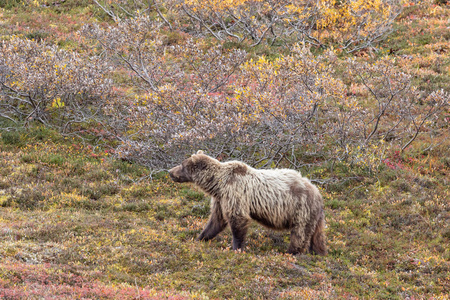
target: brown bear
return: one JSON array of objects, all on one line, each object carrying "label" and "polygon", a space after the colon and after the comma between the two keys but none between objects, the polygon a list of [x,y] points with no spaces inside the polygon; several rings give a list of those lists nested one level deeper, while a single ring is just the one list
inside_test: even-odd
[{"label": "brown bear", "polygon": [[170,177],[176,182],[193,182],[211,196],[211,215],[205,228],[199,236],[198,240],[210,240],[222,231],[229,223],[233,237],[233,250],[242,249],[249,224],[252,219],[269,228],[279,230],[290,230],[291,235],[288,253],[294,254],[302,253],[306,250],[321,255],[326,255],[324,228],[324,213],[322,196],[315,186],[298,172],[290,169],[275,169],[263,170],[255,169],[242,162],[237,161],[221,162],[199,151],[181,163],[182,164],[169,170]]}]

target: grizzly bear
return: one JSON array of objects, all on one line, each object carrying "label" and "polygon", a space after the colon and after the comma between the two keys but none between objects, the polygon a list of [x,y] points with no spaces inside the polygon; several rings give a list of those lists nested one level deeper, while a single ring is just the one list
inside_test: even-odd
[{"label": "grizzly bear", "polygon": [[180,165],[169,170],[169,174],[174,182],[193,182],[205,192],[211,196],[211,215],[205,228],[197,239],[205,241],[212,239],[230,224],[232,234],[232,250],[242,249],[244,241],[250,221],[254,220],[269,228],[277,230],[290,230],[290,244],[287,252],[293,254],[303,253],[307,250],[312,253],[326,255],[326,250],[324,230],[324,213],[322,196],[315,186],[298,172],[290,169],[275,169],[263,170],[255,169],[239,161],[220,162],[212,157],[205,155],[201,150],[185,160]]}]

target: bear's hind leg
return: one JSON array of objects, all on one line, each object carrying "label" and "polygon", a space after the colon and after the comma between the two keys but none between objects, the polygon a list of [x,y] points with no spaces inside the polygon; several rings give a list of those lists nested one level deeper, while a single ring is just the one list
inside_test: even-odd
[{"label": "bear's hind leg", "polygon": [[312,236],[311,235],[310,251],[311,253],[321,255],[326,255],[327,253],[324,230],[325,228],[324,214],[322,209],[322,211],[319,216],[319,219],[315,228],[315,230]]},{"label": "bear's hind leg", "polygon": [[198,240],[208,241],[209,240],[213,238],[222,231],[224,230],[227,225],[227,222],[224,217],[222,211],[221,207],[219,202],[213,199],[212,202],[211,211],[211,215],[208,222],[206,226],[197,239]]},{"label": "bear's hind leg", "polygon": [[232,216],[229,221],[233,237],[232,249],[235,250],[242,249],[247,232],[249,224],[250,224],[250,220],[247,218],[239,216]]}]

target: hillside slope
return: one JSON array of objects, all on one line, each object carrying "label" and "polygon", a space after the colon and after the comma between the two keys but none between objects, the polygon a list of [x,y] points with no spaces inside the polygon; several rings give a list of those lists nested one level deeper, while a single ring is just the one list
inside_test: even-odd
[{"label": "hillside slope", "polygon": [[[229,228],[212,241],[205,243],[194,241],[206,223],[209,213],[209,198],[192,185],[172,183],[166,172],[153,173],[141,165],[117,158],[113,150],[114,142],[100,143],[90,135],[68,136],[40,124],[31,123],[24,127],[17,127],[3,120],[0,141],[0,299],[346,299],[448,299],[450,287],[450,135],[448,130],[449,114],[448,106],[443,119],[448,124],[436,135],[432,132],[421,133],[403,153],[399,148],[390,148],[376,173],[344,161],[301,169],[304,175],[314,179],[324,196],[329,254],[324,257],[305,255],[292,256],[285,254],[289,240],[289,233],[272,231],[254,223],[250,228],[245,252],[230,251],[231,233]],[[413,83],[423,92],[450,89],[450,7],[445,4],[424,3],[405,7],[394,25],[395,31],[379,45],[380,52],[364,50],[353,53],[352,57],[374,59],[385,54],[395,59],[395,64],[413,76]],[[14,35],[30,39],[43,39],[70,51],[82,48],[74,34],[84,23],[97,22],[105,26],[110,21],[99,8],[87,1],[66,0],[35,7],[22,7],[15,1],[0,1],[0,34],[3,41]],[[115,77],[115,89],[127,92],[134,89],[126,76],[120,74]]]}]

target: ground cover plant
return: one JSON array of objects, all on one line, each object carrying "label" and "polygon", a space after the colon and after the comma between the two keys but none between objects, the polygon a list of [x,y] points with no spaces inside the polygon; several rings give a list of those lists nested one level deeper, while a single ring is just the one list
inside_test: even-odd
[{"label": "ground cover plant", "polygon": [[[449,132],[450,54],[450,7],[446,1],[403,2],[389,1],[86,1],[0,1],[0,299],[373,299],[447,299],[450,288],[450,145]],[[165,171],[199,148],[221,160],[239,159],[259,168],[292,167],[316,183],[324,197],[328,256],[286,255],[290,233],[273,231],[254,224],[250,227],[245,252],[233,252],[229,247],[232,235],[229,229],[208,243],[194,241],[208,220],[210,199],[190,184],[175,185]]]}]

